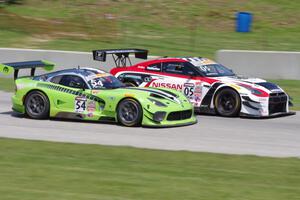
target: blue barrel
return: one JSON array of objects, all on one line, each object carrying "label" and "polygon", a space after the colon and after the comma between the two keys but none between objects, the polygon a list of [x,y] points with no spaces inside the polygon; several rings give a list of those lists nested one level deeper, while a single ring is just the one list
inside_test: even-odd
[{"label": "blue barrel", "polygon": [[239,32],[250,32],[251,30],[252,18],[252,14],[247,12],[239,12],[237,13],[236,22],[236,31]]}]

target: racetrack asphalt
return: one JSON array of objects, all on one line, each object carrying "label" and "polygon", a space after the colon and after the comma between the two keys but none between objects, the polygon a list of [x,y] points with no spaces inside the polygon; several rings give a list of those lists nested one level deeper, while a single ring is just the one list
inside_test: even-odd
[{"label": "racetrack asphalt", "polygon": [[37,120],[29,119],[21,115],[18,115],[11,111],[11,103],[10,98],[12,93],[0,92],[0,137],[36,140],[77,143],[93,144],[114,145],[129,146],[143,148],[169,150],[181,150],[218,153],[267,156],[276,157],[300,157],[300,111],[295,115],[282,117],[263,119],[233,118],[225,118],[216,116],[198,115],[198,123],[190,126],[169,128],[147,128],[139,127],[131,128],[123,127],[113,123],[86,122],[53,120]]}]

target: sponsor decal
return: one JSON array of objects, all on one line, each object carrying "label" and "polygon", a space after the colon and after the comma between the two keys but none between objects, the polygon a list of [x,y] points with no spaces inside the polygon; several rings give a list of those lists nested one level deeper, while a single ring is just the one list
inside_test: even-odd
[{"label": "sponsor decal", "polygon": [[93,117],[94,116],[93,113],[89,113],[88,112],[87,117]]},{"label": "sponsor decal", "polygon": [[78,96],[76,97],[75,98],[75,112],[79,113],[83,113],[86,109],[86,106],[87,98],[83,96]]},{"label": "sponsor decal", "polygon": [[95,112],[96,108],[96,104],[95,101],[89,101],[87,107],[87,111],[90,112]]},{"label": "sponsor decal", "polygon": [[147,70],[157,71],[160,71],[161,69],[156,66],[149,66],[148,65]]},{"label": "sponsor decal", "polygon": [[123,96],[128,97],[134,97],[136,95],[132,94],[128,94],[128,93]]},{"label": "sponsor decal", "polygon": [[201,58],[201,61],[203,65],[215,64],[217,63],[209,59],[205,58]]},{"label": "sponsor decal", "polygon": [[99,90],[92,90],[92,94],[95,95],[96,95],[101,91]]},{"label": "sponsor decal", "polygon": [[137,66],[137,68],[144,69],[146,68],[143,66]]},{"label": "sponsor decal", "polygon": [[90,80],[101,77],[106,77],[111,75],[107,73],[97,73],[99,74],[94,74],[87,77],[87,80]]},{"label": "sponsor decal", "polygon": [[183,86],[179,84],[167,83],[157,83],[153,82],[152,85],[154,87],[162,87],[178,90],[182,90],[183,88]]},{"label": "sponsor decal", "polygon": [[191,99],[192,99],[192,98],[194,94],[195,85],[192,83],[184,83],[184,87],[183,92],[185,96]]},{"label": "sponsor decal", "polygon": [[197,84],[196,82],[195,89],[194,93],[195,91],[195,95],[197,93],[201,94],[202,92],[202,87],[200,82],[198,82]]}]

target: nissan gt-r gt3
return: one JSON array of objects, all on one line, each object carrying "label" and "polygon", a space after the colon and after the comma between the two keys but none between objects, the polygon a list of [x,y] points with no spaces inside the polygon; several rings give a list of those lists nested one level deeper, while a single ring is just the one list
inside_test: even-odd
[{"label": "nissan gt-r gt3", "polygon": [[[127,87],[115,77],[103,71],[91,68],[80,68],[68,69],[52,72],[37,76],[34,76],[34,72],[37,67],[41,67],[51,71],[55,65],[45,61],[30,61],[24,62],[0,64],[0,72],[7,74],[14,72],[15,77],[16,91],[12,98],[13,106],[13,110],[20,113],[25,113],[31,118],[38,119],[42,119],[50,117],[65,118],[99,121],[104,120],[116,121],[125,126],[135,126],[139,125],[150,126],[176,126],[192,124],[197,122],[193,112],[193,107],[185,96],[179,92],[168,89],[155,89],[131,88]],[[31,68],[31,76],[18,78],[19,69]]]},{"label": "nissan gt-r gt3", "polygon": [[[231,70],[220,64],[206,58],[196,57],[188,57],[184,58],[161,58],[143,62],[128,67],[120,66],[112,69],[110,72],[127,85],[142,87],[160,87],[174,89],[182,92],[190,101],[194,105],[195,110],[206,113],[216,113],[222,116],[243,116],[262,117],[286,114],[292,113],[289,110],[289,103],[290,99],[286,92],[277,85],[258,78],[245,78],[235,75]],[[122,52],[108,50],[95,50],[93,59],[98,60],[96,52],[99,56],[103,52],[115,54],[118,58],[122,59]],[[123,60],[128,56],[123,51]],[[140,54],[140,50],[135,50]]]}]

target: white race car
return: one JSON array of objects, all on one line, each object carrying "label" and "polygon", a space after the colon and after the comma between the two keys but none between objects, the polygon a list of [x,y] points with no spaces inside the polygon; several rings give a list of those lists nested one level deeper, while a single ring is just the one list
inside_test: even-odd
[{"label": "white race car", "polygon": [[[109,71],[115,76],[128,85],[142,87],[158,87],[175,89],[183,92],[194,106],[196,111],[207,113],[214,113],[227,117],[238,116],[267,117],[276,115],[292,114],[294,113],[289,111],[290,99],[287,93],[277,85],[258,78],[245,78],[235,75],[231,70],[220,64],[206,58],[196,57],[191,57],[187,58],[163,58],[142,62],[132,66],[119,66]],[[114,50],[113,54],[115,54],[120,58],[125,55],[121,53],[117,54]],[[128,52],[124,57],[128,59]],[[101,53],[104,50],[96,50]],[[130,51],[129,53],[137,53]],[[107,55],[110,52],[106,51]]]}]

